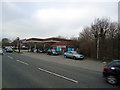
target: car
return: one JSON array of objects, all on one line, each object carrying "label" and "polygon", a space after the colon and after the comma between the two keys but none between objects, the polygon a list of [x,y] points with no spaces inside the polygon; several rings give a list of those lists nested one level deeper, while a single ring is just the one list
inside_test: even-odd
[{"label": "car", "polygon": [[4,49],[7,50],[8,46],[5,46]]},{"label": "car", "polygon": [[3,55],[3,52],[1,47],[0,50],[0,55]]},{"label": "car", "polygon": [[46,53],[47,51],[43,49],[38,49],[38,53]]},{"label": "car", "polygon": [[13,52],[13,49],[10,47],[9,46],[6,50],[6,52]]},{"label": "car", "polygon": [[104,76],[106,80],[109,84],[113,85],[117,85],[116,84],[120,83],[120,60],[114,60],[110,62],[105,65],[103,69],[103,78]]},{"label": "car", "polygon": [[80,59],[83,60],[84,59],[84,55],[80,54],[79,54],[75,51],[69,51],[64,53],[64,57],[66,58],[70,57],[68,58],[72,58],[76,60],[76,59]]},{"label": "car", "polygon": [[59,55],[54,49],[50,49],[47,51],[47,55]]},{"label": "car", "polygon": [[4,49],[5,50],[9,49],[7,48],[12,48],[12,46],[5,46]]}]

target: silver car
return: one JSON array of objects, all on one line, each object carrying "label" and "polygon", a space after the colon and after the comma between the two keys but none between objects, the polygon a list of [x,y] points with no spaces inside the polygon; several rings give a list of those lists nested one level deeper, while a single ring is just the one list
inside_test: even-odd
[{"label": "silver car", "polygon": [[64,53],[64,57],[69,58],[67,57],[75,59],[76,61],[76,59],[80,59],[83,60],[84,59],[84,55],[80,54],[79,54],[75,51],[69,51]]},{"label": "silver car", "polygon": [[13,52],[13,49],[10,47],[9,46],[6,50],[6,52]]}]

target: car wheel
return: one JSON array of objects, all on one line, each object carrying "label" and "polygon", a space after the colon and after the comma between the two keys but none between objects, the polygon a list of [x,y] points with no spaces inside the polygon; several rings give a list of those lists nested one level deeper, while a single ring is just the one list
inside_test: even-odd
[{"label": "car wheel", "polygon": [[76,60],[76,57],[73,57],[74,60]]},{"label": "car wheel", "polygon": [[65,58],[68,58],[66,57],[68,56],[64,55]]},{"label": "car wheel", "polygon": [[115,76],[110,76],[112,75],[108,76],[107,75],[106,81],[110,84],[114,85],[117,84],[117,80]]}]

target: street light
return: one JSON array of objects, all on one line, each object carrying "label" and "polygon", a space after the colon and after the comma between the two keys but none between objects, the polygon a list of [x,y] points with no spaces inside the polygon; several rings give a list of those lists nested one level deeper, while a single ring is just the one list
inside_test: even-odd
[{"label": "street light", "polygon": [[99,47],[100,43],[99,36],[98,34],[97,43],[97,59],[99,59]]},{"label": "street light", "polygon": [[17,48],[19,51],[20,53],[20,39],[21,38],[17,37]]},{"label": "street light", "polygon": [[100,39],[101,35],[99,31],[97,36],[96,34],[95,36],[97,40],[97,59],[99,59],[99,51],[100,43]]}]

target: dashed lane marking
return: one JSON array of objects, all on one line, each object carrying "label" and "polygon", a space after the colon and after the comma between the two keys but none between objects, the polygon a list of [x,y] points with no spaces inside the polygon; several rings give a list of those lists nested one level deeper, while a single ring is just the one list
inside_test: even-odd
[{"label": "dashed lane marking", "polygon": [[50,71],[46,70],[42,68],[37,68],[40,70],[45,72],[56,76],[67,80],[71,81],[75,83],[78,83],[78,81],[64,76]]},{"label": "dashed lane marking", "polygon": [[13,57],[9,56],[7,56],[11,59],[13,59]]},{"label": "dashed lane marking", "polygon": [[16,60],[16,61],[26,65],[30,65],[29,64],[20,60]]}]

